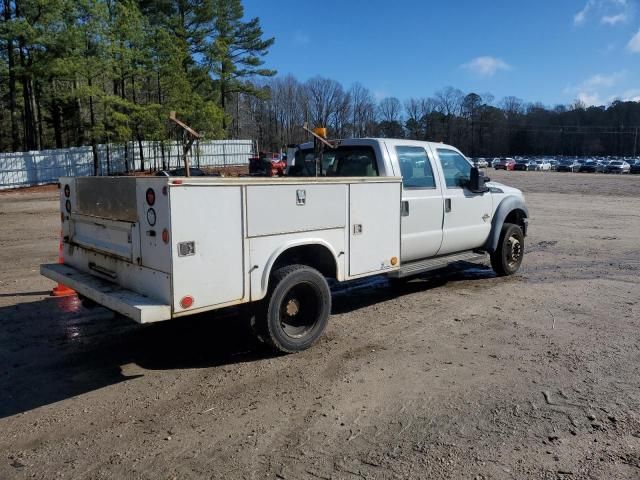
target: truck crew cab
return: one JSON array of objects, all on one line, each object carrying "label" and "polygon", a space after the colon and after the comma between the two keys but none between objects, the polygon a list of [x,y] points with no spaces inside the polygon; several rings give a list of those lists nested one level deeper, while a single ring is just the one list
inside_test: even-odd
[{"label": "truck crew cab", "polygon": [[323,152],[319,163],[312,145],[304,144],[289,153],[288,175],[283,178],[124,178],[92,177],[60,179],[63,226],[64,264],[41,265],[41,274],[75,289],[80,295],[142,323],[166,320],[234,305],[247,304],[256,335],[278,351],[294,352],[306,349],[318,340],[326,328],[331,308],[331,294],[326,278],[341,282],[378,274],[401,280],[461,261],[483,260],[488,254],[497,276],[513,275],[522,263],[529,216],[521,191],[488,180],[457,148],[439,143],[389,139],[348,139]]}]

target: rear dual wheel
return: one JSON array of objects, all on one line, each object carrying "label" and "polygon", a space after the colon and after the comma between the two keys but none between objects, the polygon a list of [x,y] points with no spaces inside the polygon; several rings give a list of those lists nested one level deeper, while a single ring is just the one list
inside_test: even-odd
[{"label": "rear dual wheel", "polygon": [[331,293],[327,282],[323,275],[315,269],[304,265],[290,265],[276,270],[271,277],[269,293],[257,309],[252,317],[252,325],[259,339],[277,351],[285,353],[292,353],[307,349],[319,340],[326,328],[331,309]]}]

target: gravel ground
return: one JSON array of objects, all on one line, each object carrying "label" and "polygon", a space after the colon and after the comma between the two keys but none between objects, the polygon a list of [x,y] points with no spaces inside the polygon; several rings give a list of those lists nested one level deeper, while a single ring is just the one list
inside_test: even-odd
[{"label": "gravel ground", "polygon": [[297,355],[273,356],[256,345],[242,321],[231,312],[140,327],[102,309],[84,310],[75,299],[48,298],[52,283],[38,275],[38,264],[56,260],[59,222],[55,192],[12,193],[0,195],[0,478],[68,478],[429,479],[585,479],[640,478],[640,177],[585,174],[490,171],[492,178],[523,189],[533,217],[522,271],[510,278],[496,278],[487,267],[466,265],[392,289],[383,278],[336,289],[333,315],[326,335],[316,347]]}]

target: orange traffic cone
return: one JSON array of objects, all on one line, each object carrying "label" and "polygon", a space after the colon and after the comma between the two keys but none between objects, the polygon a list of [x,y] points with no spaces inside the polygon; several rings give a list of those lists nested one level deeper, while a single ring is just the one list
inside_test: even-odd
[{"label": "orange traffic cone", "polygon": [[[74,295],[77,293],[72,289],[59,283],[56,287],[54,287],[51,293],[52,297],[53,296],[61,297]],[[63,245],[62,236],[63,234],[61,230],[59,246],[59,255],[58,264],[64,264],[63,251]]]}]

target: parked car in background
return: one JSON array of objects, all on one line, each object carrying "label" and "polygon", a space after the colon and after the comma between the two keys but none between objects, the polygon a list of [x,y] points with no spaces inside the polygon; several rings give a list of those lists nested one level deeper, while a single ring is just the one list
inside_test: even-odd
[{"label": "parked car in background", "polygon": [[549,159],[548,161],[550,165],[550,170],[555,171],[556,171],[558,163],[558,160],[554,159]]},{"label": "parked car in background", "polygon": [[635,174],[640,174],[640,160],[635,160],[634,162],[630,164],[630,173]]},{"label": "parked car in background", "polygon": [[473,162],[477,167],[482,168],[487,168],[489,165],[488,161],[484,158],[476,158],[472,160],[474,161]]},{"label": "parked car in background", "polygon": [[497,169],[510,170],[514,170],[515,165],[516,163],[514,159],[512,158],[504,158],[499,160],[495,165],[494,163],[494,169],[499,170]]},{"label": "parked car in background", "polygon": [[549,161],[545,159],[541,160],[536,160],[536,162],[538,166],[538,170],[541,171],[550,171],[551,169],[551,165]]},{"label": "parked car in background", "polygon": [[603,173],[605,170],[605,165],[600,161],[593,160],[589,160],[582,164],[581,164],[578,170],[579,172],[592,173]]},{"label": "parked car in background", "polygon": [[607,165],[605,169],[605,173],[619,173],[621,174],[626,173],[630,173],[630,164],[625,161],[615,160]]},{"label": "parked car in background", "polygon": [[558,164],[556,170],[559,172],[576,172],[580,169],[580,165],[577,161],[565,159],[566,160],[561,160]]},{"label": "parked car in background", "polygon": [[515,162],[514,170],[527,171],[535,171],[539,169],[537,162],[534,160],[530,160],[522,159]]},{"label": "parked car in background", "polygon": [[491,160],[490,165],[491,167],[495,168],[495,166],[499,163],[501,159],[496,157]]}]

